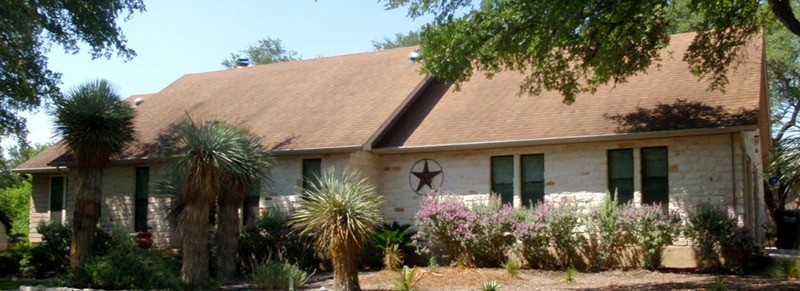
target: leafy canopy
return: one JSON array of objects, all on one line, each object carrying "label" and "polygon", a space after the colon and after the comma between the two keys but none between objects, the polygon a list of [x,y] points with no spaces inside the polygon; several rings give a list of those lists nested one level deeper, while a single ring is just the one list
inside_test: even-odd
[{"label": "leafy canopy", "polygon": [[296,51],[288,50],[284,47],[281,39],[267,37],[266,39],[259,40],[256,45],[252,45],[236,54],[231,54],[230,58],[223,60],[221,65],[227,68],[236,68],[238,65],[238,60],[244,58],[248,59],[250,64],[266,64],[290,61],[300,60],[301,58]]},{"label": "leafy canopy", "polygon": [[671,15],[674,3],[685,3],[695,20],[690,26],[699,32],[689,50],[683,57],[695,74],[711,81],[710,89],[722,89],[727,82],[727,68],[738,60],[742,44],[759,30],[758,1],[752,0],[713,1],[709,0],[673,1],[666,0],[646,1],[549,1],[543,0],[521,1],[415,0],[386,0],[386,7],[390,9],[407,6],[411,18],[432,13],[435,21],[423,27],[421,49],[424,70],[441,79],[454,81],[457,86],[469,79],[476,70],[484,72],[488,77],[505,70],[518,71],[527,75],[521,84],[521,93],[538,94],[544,90],[555,90],[563,95],[565,103],[573,103],[577,94],[594,92],[598,86],[609,83],[621,83],[659,61],[659,51],[668,45],[674,24]]},{"label": "leafy canopy", "polygon": [[63,47],[66,52],[74,54],[79,52],[79,43],[88,44],[93,58],[110,57],[115,53],[127,60],[135,56],[135,52],[127,47],[126,39],[116,21],[121,14],[126,14],[126,20],[134,13],[144,11],[145,7],[141,0],[81,1],[57,0],[55,1],[3,1],[0,10],[0,136],[15,135],[23,138],[26,132],[25,119],[17,115],[22,111],[33,110],[61,97],[59,90],[60,74],[49,69],[46,54],[53,44]]},{"label": "leafy canopy", "polygon": [[381,50],[419,45],[421,41],[419,32],[414,31],[410,31],[406,34],[400,33],[396,33],[393,38],[385,37],[381,40],[375,40],[371,42],[375,50]]}]

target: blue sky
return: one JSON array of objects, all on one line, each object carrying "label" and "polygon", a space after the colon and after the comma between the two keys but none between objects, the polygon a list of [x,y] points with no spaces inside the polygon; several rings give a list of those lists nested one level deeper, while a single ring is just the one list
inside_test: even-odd
[{"label": "blue sky", "polygon": [[[128,46],[136,51],[138,56],[127,62],[119,58],[92,60],[86,49],[75,55],[64,54],[61,47],[53,46],[49,55],[49,69],[63,74],[61,88],[63,92],[86,81],[101,78],[109,80],[117,86],[121,95],[125,97],[134,94],[157,92],[184,74],[220,70],[224,69],[219,63],[232,53],[237,52],[267,37],[280,38],[287,49],[295,50],[304,58],[339,55],[373,50],[372,41],[418,29],[431,18],[412,19],[407,17],[405,9],[387,10],[375,0],[353,0],[343,1],[321,0],[261,1],[180,1],[170,0],[166,1],[144,1],[148,11],[134,15],[127,21],[119,21],[128,41]],[[28,115],[29,141],[35,143],[53,142],[52,119],[43,111],[36,114]]]}]

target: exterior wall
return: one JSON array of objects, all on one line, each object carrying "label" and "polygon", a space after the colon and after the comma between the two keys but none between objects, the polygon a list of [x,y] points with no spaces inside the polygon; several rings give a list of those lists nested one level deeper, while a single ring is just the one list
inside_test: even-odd
[{"label": "exterior wall", "polygon": [[29,238],[30,242],[41,242],[42,236],[36,231],[37,227],[40,223],[49,221],[51,215],[49,210],[50,208],[50,177],[58,174],[57,172],[52,174],[33,174],[31,182],[32,184],[32,195],[30,204],[29,231]]},{"label": "exterior wall", "polygon": [[[731,215],[736,215],[743,223],[745,212],[743,190],[744,183],[742,165],[744,150],[743,133],[636,140],[630,141],[582,143],[464,151],[403,154],[389,154],[381,156],[380,193],[386,197],[386,203],[383,210],[386,220],[410,223],[418,209],[421,196],[416,194],[409,185],[410,167],[417,161],[424,158],[430,158],[440,162],[444,177],[441,190],[462,195],[467,200],[486,199],[490,190],[490,160],[493,155],[515,155],[515,206],[520,206],[520,187],[519,156],[523,154],[544,154],[545,172],[545,202],[569,202],[588,207],[601,203],[607,188],[607,149],[634,148],[634,203],[641,202],[641,148],[663,146],[668,147],[669,210],[678,212],[684,219],[688,209],[697,203],[706,202],[725,207]],[[744,140],[752,140],[752,132]]]}]

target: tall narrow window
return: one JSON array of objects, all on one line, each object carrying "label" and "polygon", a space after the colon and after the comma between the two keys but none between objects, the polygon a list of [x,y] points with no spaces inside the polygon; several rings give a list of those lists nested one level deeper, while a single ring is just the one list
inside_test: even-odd
[{"label": "tall narrow window", "polygon": [[259,191],[252,191],[246,196],[242,210],[242,221],[243,225],[249,222],[255,222],[258,216],[259,212],[259,205],[260,195]]},{"label": "tall narrow window", "polygon": [[529,155],[521,155],[522,196],[521,198],[523,206],[530,207],[536,204],[543,202],[544,198],[544,154],[533,154]]},{"label": "tall narrow window", "polygon": [[630,202],[633,198],[634,186],[633,149],[619,149],[617,150],[610,150],[607,152],[608,191],[613,194],[616,193],[618,203],[622,204]]},{"label": "tall narrow window", "polygon": [[642,203],[647,204],[660,203],[664,209],[668,209],[669,197],[667,147],[655,147],[651,148],[641,148],[642,158]]},{"label": "tall narrow window", "polygon": [[495,156],[491,158],[491,191],[499,195],[503,204],[513,204],[513,177],[514,167],[513,156]]},{"label": "tall narrow window", "polygon": [[135,214],[134,212],[135,225],[134,230],[137,232],[147,231],[148,211],[149,181],[149,167],[137,167],[135,170]]},{"label": "tall narrow window", "polygon": [[63,223],[64,209],[65,185],[65,178],[62,176],[52,176],[50,179],[50,221],[54,223]]},{"label": "tall narrow window", "polygon": [[303,163],[302,167],[303,181],[303,190],[311,190],[316,183],[316,179],[318,178],[321,173],[321,159],[303,159],[302,163]]}]

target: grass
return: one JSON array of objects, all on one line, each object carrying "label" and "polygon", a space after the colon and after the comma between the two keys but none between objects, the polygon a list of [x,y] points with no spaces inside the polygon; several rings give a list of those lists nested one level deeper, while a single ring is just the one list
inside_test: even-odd
[{"label": "grass", "polygon": [[46,280],[24,279],[11,279],[5,278],[0,280],[0,290],[18,290],[20,286],[40,286],[53,287],[58,286],[57,281],[53,280]]}]

